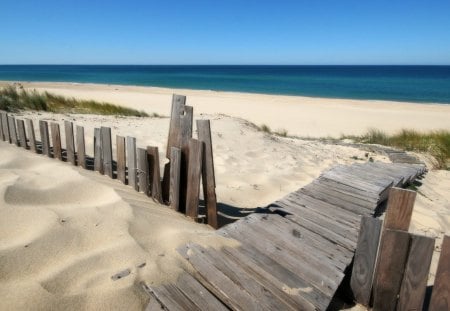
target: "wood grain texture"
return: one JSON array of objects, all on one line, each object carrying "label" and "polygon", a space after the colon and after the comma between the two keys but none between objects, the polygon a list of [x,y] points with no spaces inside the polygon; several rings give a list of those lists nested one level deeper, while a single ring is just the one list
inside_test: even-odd
[{"label": "wood grain texture", "polygon": [[25,124],[24,120],[17,119],[17,126],[19,137],[20,146],[24,148],[24,149],[28,149],[26,132],[25,128]]},{"label": "wood grain texture", "polygon": [[195,139],[191,139],[189,143],[189,159],[187,179],[186,209],[186,215],[194,219],[197,219],[198,215],[199,200],[200,184],[202,165],[203,143]]},{"label": "wood grain texture", "polygon": [[10,139],[9,128],[7,113],[3,112],[2,112],[1,116],[2,120],[3,136],[3,140],[11,143]]},{"label": "wood grain texture", "polygon": [[60,128],[58,123],[51,122],[53,123],[50,124],[51,128],[51,133],[52,141],[53,149],[52,147],[53,153],[53,157],[57,159],[62,160],[62,150],[61,143]]},{"label": "wood grain texture", "polygon": [[4,141],[5,140],[3,132],[3,123],[2,119],[3,119],[2,117],[3,113],[4,112],[0,111],[0,139]]},{"label": "wood grain texture", "polygon": [[100,131],[101,133],[102,154],[103,168],[104,174],[111,178],[115,177],[113,175],[113,166],[112,147],[111,128],[107,127],[101,127]]},{"label": "wood grain texture", "polygon": [[128,175],[127,180],[128,178],[128,184],[137,191],[138,191],[137,173],[137,166],[136,145],[136,138],[127,136],[126,138],[127,150],[127,157]]},{"label": "wood grain texture", "polygon": [[180,147],[180,118],[184,111],[184,107],[186,102],[186,97],[181,95],[174,94],[172,100],[171,114],[168,139],[166,154],[166,158],[170,158],[171,151],[171,147]]},{"label": "wood grain texture", "polygon": [[170,205],[170,166],[171,164],[169,160],[164,166],[162,182],[162,198],[164,203],[168,205]]},{"label": "wood grain texture", "polygon": [[350,285],[355,298],[355,301],[365,306],[369,305],[372,288],[373,279],[378,247],[382,225],[382,221],[378,219],[366,216],[363,216],[361,220],[359,235],[356,249],[351,277]]},{"label": "wood grain texture", "polygon": [[137,167],[138,177],[139,191],[144,193],[149,196],[149,172],[148,161],[147,156],[148,158],[147,150],[142,148],[137,148]]},{"label": "wood grain texture", "polygon": [[396,309],[397,301],[397,297],[399,293],[401,284],[403,277],[409,248],[410,236],[407,232],[398,230],[384,229],[382,237],[379,252],[376,272],[374,284],[374,291],[373,310],[380,310],[387,311]]},{"label": "wood grain texture", "polygon": [[182,156],[181,159],[181,168],[180,191],[180,205],[182,213],[185,211],[187,196],[187,186],[188,180],[187,180],[189,160],[189,142],[192,137],[193,117],[193,108],[190,106],[183,106],[184,110],[183,114],[180,118],[180,134],[179,146],[181,149]]},{"label": "wood grain texture", "polygon": [[14,144],[18,146],[19,146],[19,141],[17,136],[16,123],[15,119],[13,116],[9,116],[8,114],[7,120],[8,118],[8,123],[10,139],[10,143]]},{"label": "wood grain texture", "polygon": [[430,303],[429,307],[429,311],[443,311],[450,310],[450,236],[446,235],[443,239],[440,256],[437,269]]},{"label": "wood grain texture", "polygon": [[162,195],[162,191],[160,169],[159,154],[158,147],[149,146],[147,149],[148,158],[149,178],[151,190],[151,195],[153,199],[162,204],[163,202]]},{"label": "wood grain texture", "polygon": [[80,166],[84,168],[86,168],[86,159],[85,144],[84,127],[76,125],[76,129],[77,149],[77,162],[78,166]]},{"label": "wood grain texture", "polygon": [[411,220],[416,194],[415,191],[397,188],[390,188],[388,202],[385,217],[384,224],[384,228],[389,229],[408,231]]},{"label": "wood grain texture", "polygon": [[203,191],[206,209],[207,211],[207,223],[211,226],[216,229],[218,228],[217,215],[217,201],[215,189],[216,186],[215,181],[215,177],[213,156],[211,132],[210,124],[210,120],[197,120],[198,140],[203,143],[202,168],[202,173]]},{"label": "wood grain texture", "polygon": [[97,171],[102,174],[104,173],[103,166],[103,162],[102,155],[103,157],[101,138],[101,132],[100,128],[95,128],[94,131],[94,170]]},{"label": "wood grain texture", "polygon": [[169,200],[171,208],[175,210],[175,211],[179,211],[179,206],[180,184],[181,162],[181,148],[171,147],[170,168],[170,191]]},{"label": "wood grain texture", "polygon": [[52,156],[50,147],[49,134],[48,129],[48,125],[47,121],[40,120],[39,122],[40,134],[42,146],[42,154],[46,155],[49,157],[51,157]]},{"label": "wood grain texture", "polygon": [[65,120],[67,121],[64,121],[65,131],[66,152],[66,154],[67,162],[72,163],[70,164],[76,165],[75,152],[74,135],[73,128],[73,123],[69,121]]},{"label": "wood grain texture", "polygon": [[400,291],[397,309],[399,311],[406,310],[422,310],[425,296],[429,271],[434,249],[435,239],[430,237],[415,235],[411,235],[411,244],[404,275]]},{"label": "wood grain texture", "polygon": [[117,162],[117,179],[121,181],[122,183],[126,184],[126,148],[125,137],[120,136],[116,136],[116,142]]}]

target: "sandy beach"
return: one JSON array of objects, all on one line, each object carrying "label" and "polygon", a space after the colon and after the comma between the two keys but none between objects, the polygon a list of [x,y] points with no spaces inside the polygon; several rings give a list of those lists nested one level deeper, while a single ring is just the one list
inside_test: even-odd
[{"label": "sandy beach", "polygon": [[[141,310],[149,300],[140,289],[140,281],[157,284],[174,278],[186,266],[174,249],[187,241],[218,247],[225,244],[234,245],[232,240],[212,236],[212,229],[205,225],[195,223],[120,184],[103,176],[0,142],[0,284],[1,310],[30,310],[66,309],[103,310],[115,309]],[[390,162],[385,156],[350,146],[333,144],[315,140],[275,136],[258,130],[254,125],[267,124],[273,131],[284,129],[291,135],[302,137],[338,137],[342,134],[358,135],[373,127],[392,133],[402,128],[422,130],[450,129],[450,105],[330,99],[188,90],[175,90],[145,87],[60,83],[21,83],[24,87],[79,98],[109,102],[169,117],[172,93],[187,95],[187,104],[194,106],[194,119],[211,119],[218,202],[221,206],[222,217],[230,219],[244,216],[254,208],[263,206],[309,183],[331,166],[372,160]],[[158,146],[163,160],[170,120],[164,116],[147,118],[56,114],[41,112],[22,112],[14,115],[18,118],[29,118],[36,121],[45,120],[62,123],[68,120],[85,127],[87,154],[93,155],[93,132],[95,127],[111,126],[113,138],[117,135],[137,137],[137,147]],[[418,154],[430,168],[418,193],[410,231],[439,238],[431,271],[435,272],[441,236],[450,232],[450,171],[433,170],[428,156]],[[110,277],[125,269],[130,269],[130,276],[114,281]]]}]

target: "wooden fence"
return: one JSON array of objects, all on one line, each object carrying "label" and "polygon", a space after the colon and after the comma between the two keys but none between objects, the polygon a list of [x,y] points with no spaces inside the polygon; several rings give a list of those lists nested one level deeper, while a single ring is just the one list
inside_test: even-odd
[{"label": "wooden fence", "polygon": [[384,222],[380,219],[364,216],[362,219],[350,283],[356,302],[366,306],[372,306],[374,310],[449,310],[450,306],[450,236],[444,236],[440,257],[430,300],[425,300],[429,270],[435,245],[435,238],[408,233],[415,199],[416,192],[397,188],[391,188]]},{"label": "wooden fence", "polygon": [[94,157],[86,156],[84,127],[77,125],[75,133],[73,123],[69,121],[64,122],[66,150],[62,148],[60,126],[57,122],[50,122],[50,132],[48,121],[39,120],[39,129],[41,141],[36,141],[33,121],[29,119],[24,120],[16,119],[5,112],[0,112],[0,139],[40,154],[76,165],[86,169],[91,169],[127,184],[136,190],[149,196],[159,203],[168,205],[173,209],[183,213],[196,220],[203,218],[199,216],[199,196],[202,182],[203,189],[206,221],[210,226],[217,228],[217,209],[210,120],[197,120],[198,139],[193,138],[193,108],[186,105],[186,96],[173,95],[171,114],[166,156],[169,161],[166,165],[161,180],[159,152],[157,147],[151,146],[144,148],[137,148],[136,138],[130,137],[116,136],[116,160],[113,159],[112,136],[110,128],[106,127],[94,128]]}]

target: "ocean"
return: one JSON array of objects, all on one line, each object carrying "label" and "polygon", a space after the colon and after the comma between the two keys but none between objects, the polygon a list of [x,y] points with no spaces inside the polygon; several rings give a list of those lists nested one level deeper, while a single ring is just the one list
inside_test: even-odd
[{"label": "ocean", "polygon": [[441,103],[450,104],[450,66],[267,66],[215,65],[0,65],[0,80],[91,83],[114,84],[225,91],[335,98],[387,100],[427,103]]}]

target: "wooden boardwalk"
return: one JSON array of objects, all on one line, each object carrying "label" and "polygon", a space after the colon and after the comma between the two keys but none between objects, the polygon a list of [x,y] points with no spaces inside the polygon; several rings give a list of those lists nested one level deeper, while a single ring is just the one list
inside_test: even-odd
[{"label": "wooden boardwalk", "polygon": [[235,239],[240,242],[240,247],[205,248],[197,244],[187,244],[179,249],[180,254],[192,265],[192,270],[181,275],[175,283],[150,287],[144,284],[144,289],[150,294],[151,300],[146,310],[168,309],[172,310],[326,310],[344,276],[346,268],[350,265],[355,251],[360,223],[362,216],[375,215],[379,206],[386,200],[389,188],[393,186],[403,187],[425,172],[425,165],[395,163],[391,164],[369,163],[335,167],[325,172],[310,184],[288,195],[253,214],[217,230],[216,234]]}]

